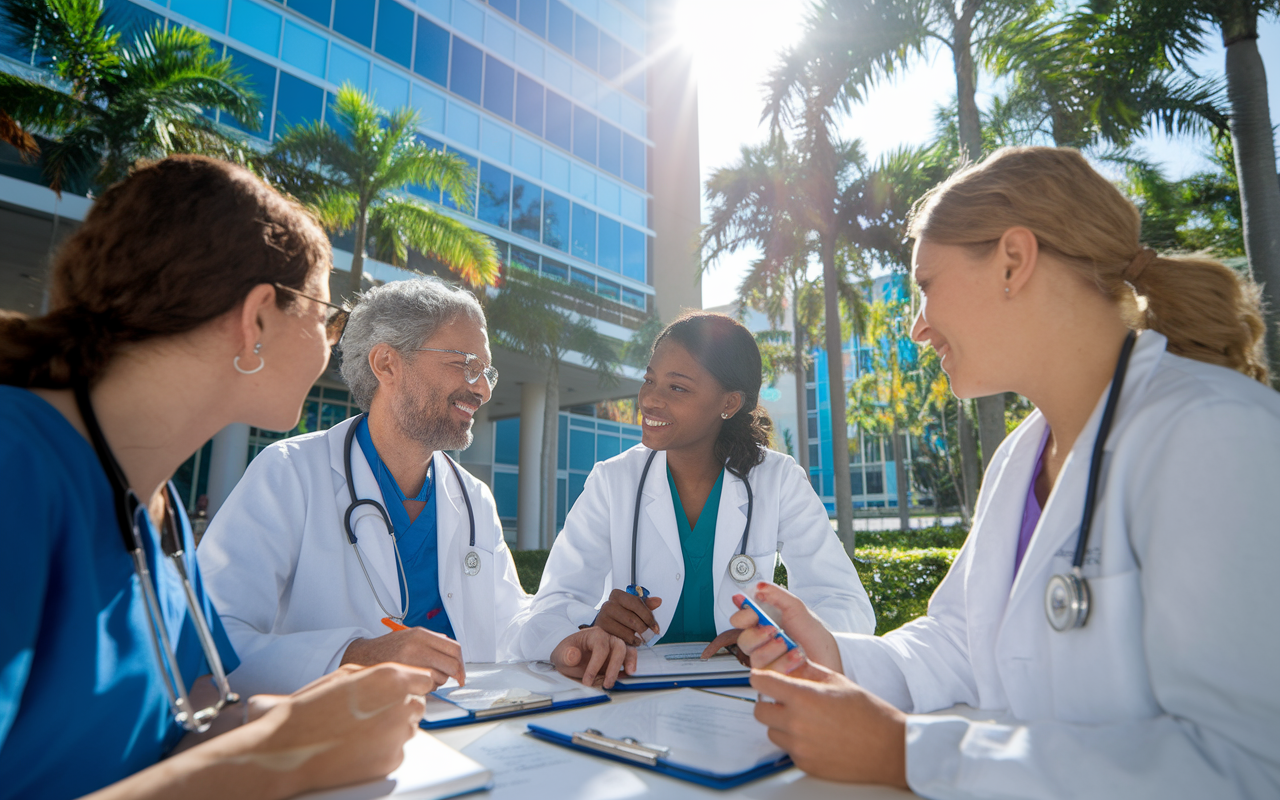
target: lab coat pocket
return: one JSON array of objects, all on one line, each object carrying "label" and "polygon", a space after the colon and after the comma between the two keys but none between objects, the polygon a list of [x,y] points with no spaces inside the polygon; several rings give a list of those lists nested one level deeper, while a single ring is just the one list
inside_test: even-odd
[{"label": "lab coat pocket", "polygon": [[1090,579],[1091,608],[1085,627],[1062,632],[1049,631],[1056,716],[1064,722],[1099,723],[1151,718],[1161,712],[1151,691],[1143,638],[1143,601],[1139,569]]}]

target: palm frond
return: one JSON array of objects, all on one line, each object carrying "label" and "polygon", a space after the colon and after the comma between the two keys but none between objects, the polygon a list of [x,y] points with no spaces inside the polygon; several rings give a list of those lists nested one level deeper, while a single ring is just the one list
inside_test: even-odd
[{"label": "palm frond", "polygon": [[410,247],[440,260],[466,283],[473,286],[492,286],[498,278],[500,265],[495,247],[489,237],[418,202],[394,196],[386,196],[370,209],[370,235],[381,244],[385,242],[400,260],[405,258]]}]

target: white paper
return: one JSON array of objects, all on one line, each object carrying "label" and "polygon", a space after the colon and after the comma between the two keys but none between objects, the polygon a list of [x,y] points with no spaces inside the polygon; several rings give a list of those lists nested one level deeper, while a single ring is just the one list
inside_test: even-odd
[{"label": "white paper", "polygon": [[604,695],[602,690],[585,686],[556,672],[553,666],[546,662],[511,662],[507,663],[465,664],[466,685],[461,687],[451,678],[427,698],[427,708],[423,718],[429,723],[468,717],[467,709],[474,710],[489,708],[494,700],[512,699],[520,695],[550,696],[556,703]]},{"label": "white paper", "polygon": [[676,677],[728,673],[749,673],[749,668],[739,663],[736,657],[723,651],[703,661],[699,656],[709,643],[680,643],[676,644],[659,644],[649,648],[639,648],[636,670],[630,673],[633,677]]},{"label": "white paper", "polygon": [[735,698],[689,689],[682,689],[630,702],[580,709],[537,720],[539,727],[570,737],[574,733],[593,729],[612,739],[633,738],[639,742],[671,748],[661,762],[727,776],[740,774],[762,764],[777,761],[784,753],[767,738],[767,729],[754,718],[754,704]]},{"label": "white paper", "polygon": [[386,778],[359,785],[305,795],[305,800],[368,800],[390,796],[427,800],[449,797],[487,787],[492,784],[492,773],[485,766],[449,747],[427,733],[420,731],[405,744],[403,764]]},{"label": "white paper", "polygon": [[646,794],[648,789],[644,781],[631,768],[544,742],[522,733],[525,725],[513,722],[496,728],[463,749],[463,753],[492,770],[494,785],[486,800],[536,800],[540,798],[555,798],[559,800],[620,800]]}]

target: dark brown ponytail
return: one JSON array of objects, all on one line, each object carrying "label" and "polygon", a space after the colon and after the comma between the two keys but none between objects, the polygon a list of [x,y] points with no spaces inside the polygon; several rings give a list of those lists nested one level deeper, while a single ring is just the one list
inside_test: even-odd
[{"label": "dark brown ponytail", "polygon": [[[332,263],[329,243],[312,216],[243,168],[213,159],[195,156],[174,156],[141,167],[98,198],[81,226],[60,249],[53,265],[49,314],[35,319],[12,313],[0,315],[0,383],[31,388],[67,388],[76,381],[95,381],[121,346],[153,338],[186,333],[234,309],[254,286],[267,282],[302,289],[312,271]],[[278,292],[277,304],[284,309],[297,301],[291,293]]]},{"label": "dark brown ponytail", "polygon": [[759,406],[759,396],[762,380],[762,362],[758,346],[752,334],[739,322],[723,314],[695,312],[680,317],[665,328],[654,341],[654,350],[668,337],[682,346],[713,376],[725,391],[742,393],[743,405],[735,415],[724,422],[715,444],[715,457],[726,464],[727,470],[743,479],[751,469],[762,462],[770,440],[772,422],[766,410]]}]

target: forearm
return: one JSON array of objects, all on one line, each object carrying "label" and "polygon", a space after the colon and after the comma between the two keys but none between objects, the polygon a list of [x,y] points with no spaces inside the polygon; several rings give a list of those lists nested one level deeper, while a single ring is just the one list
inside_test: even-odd
[{"label": "forearm", "polygon": [[[271,695],[257,694],[240,700],[237,704],[224,707],[207,731],[199,733],[189,733],[184,736],[168,757],[172,758],[192,748],[238,728],[261,717],[276,704],[286,697],[282,695]],[[196,702],[196,707],[201,707],[200,703]]]},{"label": "forearm", "polygon": [[198,800],[235,797],[245,800],[273,800],[291,796],[306,788],[298,783],[297,759],[288,754],[263,755],[258,753],[268,734],[263,721],[239,726],[211,740],[202,742],[89,796],[89,800],[144,800],[179,797],[189,800]]}]

